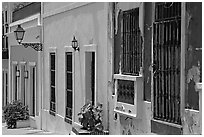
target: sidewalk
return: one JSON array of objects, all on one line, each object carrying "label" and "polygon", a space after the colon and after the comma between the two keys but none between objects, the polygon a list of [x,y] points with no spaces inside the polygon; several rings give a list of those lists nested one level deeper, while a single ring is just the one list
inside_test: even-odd
[{"label": "sidewalk", "polygon": [[26,128],[11,129],[7,129],[6,124],[4,123],[2,123],[2,135],[56,135],[58,134],[46,131],[35,129],[30,127]]}]

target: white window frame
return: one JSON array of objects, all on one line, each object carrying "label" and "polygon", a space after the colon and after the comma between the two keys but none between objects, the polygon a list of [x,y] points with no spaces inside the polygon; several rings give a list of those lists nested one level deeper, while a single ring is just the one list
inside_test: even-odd
[{"label": "white window frame", "polygon": [[[75,111],[74,112],[75,108],[74,110],[75,102],[75,91],[74,93],[75,89],[75,64],[74,66],[75,62],[75,55],[74,51],[75,53],[74,49],[70,46],[66,46],[64,47],[65,55],[65,61],[63,62],[67,61],[66,54],[67,52],[71,52],[72,54],[72,119],[66,118],[66,100],[67,102],[66,97],[66,83],[67,85],[66,80],[67,76],[64,77],[65,84],[64,88],[65,88],[64,92],[65,90],[65,95],[64,110],[64,118],[68,119],[68,121],[72,121],[72,122],[74,121]],[[66,62],[64,65],[65,71],[65,75],[66,73]]]},{"label": "white window frame", "polygon": [[50,55],[51,53],[55,53],[55,113],[54,111],[55,115],[56,115],[58,111],[58,105],[57,107],[58,103],[57,104],[58,100],[58,93],[57,95],[58,87],[58,82],[57,84],[58,78],[58,70],[57,72],[58,68],[57,70],[58,65],[56,64],[58,64],[58,60],[57,49],[56,47],[49,47],[49,56],[48,54],[49,58],[48,56],[49,60],[49,110],[50,112],[50,107],[51,95],[51,91],[50,87],[51,77],[50,72],[51,68],[51,64]]}]

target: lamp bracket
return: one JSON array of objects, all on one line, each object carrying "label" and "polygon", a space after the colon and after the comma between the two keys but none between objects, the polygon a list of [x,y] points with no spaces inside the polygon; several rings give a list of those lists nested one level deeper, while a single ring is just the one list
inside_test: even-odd
[{"label": "lamp bracket", "polygon": [[42,51],[43,50],[42,43],[21,43],[26,49],[29,45],[31,47],[37,51]]}]

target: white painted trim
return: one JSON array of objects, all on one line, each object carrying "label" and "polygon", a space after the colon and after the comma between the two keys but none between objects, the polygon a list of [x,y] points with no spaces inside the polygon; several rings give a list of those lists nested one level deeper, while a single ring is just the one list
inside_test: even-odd
[{"label": "white painted trim", "polygon": [[[9,28],[14,26],[18,26],[17,25],[25,23],[33,20],[38,19],[39,21],[40,17],[40,13],[38,13],[34,15],[23,19],[21,20],[19,20],[15,22],[9,24]],[[39,23],[38,25],[40,25]]]},{"label": "white painted trim", "polygon": [[[75,52],[73,48],[71,47],[73,46],[66,46],[64,47],[65,51],[64,53],[65,55],[65,60],[63,61],[67,62],[67,58],[66,54],[67,52],[71,52],[72,54],[72,119],[68,118],[72,121],[73,121],[75,117]],[[65,67],[64,65],[65,70],[64,73],[65,75],[64,80],[65,84],[65,88],[64,88],[65,90],[64,92],[65,96],[65,100],[64,105],[65,113],[64,113],[66,116],[66,100],[67,102],[66,98],[67,100],[66,93],[66,83],[67,85],[66,77],[67,79],[66,72],[66,63],[64,63]]]},{"label": "white painted trim", "polygon": [[49,53],[54,52],[56,55],[57,49],[56,47],[55,47],[49,47]]},{"label": "white painted trim", "polygon": [[16,61],[12,61],[12,65],[18,65],[18,62]]},{"label": "white painted trim", "polygon": [[184,109],[185,111],[189,111],[195,113],[199,113],[199,110],[189,109]]},{"label": "white painted trim", "polygon": [[74,2],[73,4],[65,6],[66,7],[59,8],[50,12],[44,13],[42,16],[42,18],[45,18],[56,15],[57,14],[72,10],[86,5],[93,3],[94,2]]},{"label": "white painted trim", "polygon": [[97,45],[95,44],[92,44],[88,45],[83,45],[83,50],[86,52],[96,52],[97,49]]},{"label": "white painted trim", "polygon": [[59,117],[63,119],[65,118],[59,114],[57,114],[55,115]]},{"label": "white painted trim", "polygon": [[74,49],[70,46],[66,46],[64,47],[65,53],[68,52],[74,52]]},{"label": "white painted trim", "polygon": [[36,62],[30,62],[29,61],[28,66],[34,66],[32,67],[36,66]]},{"label": "white painted trim", "polygon": [[46,109],[42,109],[43,111],[48,112],[50,111]]},{"label": "white painted trim", "polygon": [[138,78],[144,78],[141,76],[136,76],[128,75],[118,74],[114,74],[114,79],[128,80],[133,81],[137,81]]},{"label": "white painted trim", "polygon": [[20,62],[19,65],[25,65],[27,63],[25,62]]},{"label": "white painted trim", "polygon": [[[49,70],[49,86],[50,84],[51,77],[50,74],[50,68],[51,64],[50,59],[50,55],[51,53],[55,53],[55,112],[57,115],[58,109],[58,104],[59,106],[58,99],[58,91],[57,93],[58,89],[58,58],[57,51],[57,47],[50,47],[48,48],[49,52],[49,56],[48,54],[49,58],[48,56],[49,62],[49,68],[48,66]],[[50,93],[51,93],[50,89],[50,85],[49,88],[49,103],[51,99]],[[50,105],[49,108],[50,110]]]}]

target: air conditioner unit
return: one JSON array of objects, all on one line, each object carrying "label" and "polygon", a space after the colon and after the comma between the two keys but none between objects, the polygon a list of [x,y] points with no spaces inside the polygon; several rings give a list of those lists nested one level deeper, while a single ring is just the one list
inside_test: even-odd
[{"label": "air conditioner unit", "polygon": [[114,74],[115,84],[115,93],[116,97],[115,100],[115,104],[114,111],[119,114],[124,115],[135,118],[139,118],[139,112],[143,98],[143,77],[141,76],[135,76],[118,74]]}]

